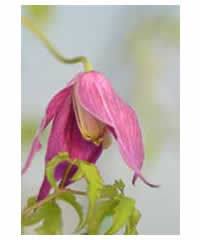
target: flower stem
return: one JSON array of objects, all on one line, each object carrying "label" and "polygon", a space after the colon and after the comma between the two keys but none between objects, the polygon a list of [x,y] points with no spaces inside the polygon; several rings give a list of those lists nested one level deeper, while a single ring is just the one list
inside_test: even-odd
[{"label": "flower stem", "polygon": [[35,203],[35,204],[30,207],[26,208],[22,211],[22,215],[26,215],[27,214],[33,210],[40,207],[42,205],[48,201],[49,201],[57,197],[61,194],[67,192],[67,193],[71,193],[79,195],[83,195],[83,196],[87,195],[87,193],[82,191],[73,190],[68,188],[69,189],[60,189],[55,192],[44,199]]},{"label": "flower stem", "polygon": [[67,177],[72,167],[72,165],[70,162],[66,170],[64,177],[63,177],[59,186],[60,189],[63,189],[64,187],[64,185],[67,179]]},{"label": "flower stem", "polygon": [[21,19],[22,24],[35,34],[43,43],[53,56],[58,60],[66,64],[71,64],[82,63],[86,72],[93,71],[92,66],[88,60],[85,56],[81,56],[73,58],[66,58],[60,54],[57,50],[49,41],[41,31],[29,20],[25,17],[22,16]]}]

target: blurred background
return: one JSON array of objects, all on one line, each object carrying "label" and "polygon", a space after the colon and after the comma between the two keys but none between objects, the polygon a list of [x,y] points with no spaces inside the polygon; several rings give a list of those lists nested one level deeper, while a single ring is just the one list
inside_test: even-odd
[{"label": "blurred background", "polygon": [[[136,110],[141,124],[145,146],[145,159],[143,171],[144,176],[152,183],[162,185],[157,189],[150,188],[138,180],[134,188],[131,183],[133,173],[123,162],[116,144],[104,152],[97,164],[106,184],[113,183],[115,179],[122,179],[126,184],[126,194],[135,198],[137,207],[143,214],[138,226],[138,232],[143,235],[158,234],[166,235],[179,234],[179,211],[180,207],[179,190],[179,62],[179,6],[22,6],[22,15],[27,16],[42,29],[48,38],[61,53],[67,57],[83,55],[87,56],[95,69],[104,73],[111,82],[117,93],[130,105]],[[22,26],[21,53],[22,93],[22,166],[25,162],[34,135],[47,104],[53,95],[67,84],[76,73],[83,70],[82,65],[65,65],[57,61],[31,32]],[[42,136],[43,150],[37,154],[30,169],[22,178],[22,209],[26,204],[27,198],[37,194],[43,178],[44,166],[44,157],[48,131]],[[77,223],[78,218],[72,207],[64,204],[64,234],[71,234],[74,227]],[[77,189],[84,188],[85,183],[75,183]],[[33,229],[29,228],[24,234],[31,234]],[[87,203],[83,198],[79,199],[87,207]]]}]

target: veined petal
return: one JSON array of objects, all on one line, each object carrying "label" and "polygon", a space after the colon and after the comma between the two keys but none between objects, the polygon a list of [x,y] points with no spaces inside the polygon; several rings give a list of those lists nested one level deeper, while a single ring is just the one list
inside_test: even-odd
[{"label": "veined petal", "polygon": [[48,105],[46,109],[45,115],[42,120],[40,124],[40,126],[36,133],[35,137],[34,137],[30,152],[29,152],[25,165],[22,170],[22,176],[30,166],[33,158],[37,151],[38,152],[41,148],[42,146],[40,142],[40,136],[43,131],[48,125],[62,105],[67,96],[71,93],[71,89],[73,84],[74,84],[74,81],[71,81],[66,88],[63,89],[56,94],[52,99]]},{"label": "veined petal", "polygon": [[38,152],[41,148],[42,146],[39,139],[42,132],[45,128],[46,125],[48,125],[47,120],[47,116],[45,115],[41,122],[39,129],[38,129],[33,141],[31,149],[29,153],[25,164],[22,170],[21,174],[23,175],[27,170],[30,166],[33,158],[37,151]]},{"label": "veined petal", "polygon": [[97,72],[90,72],[86,73],[78,74],[77,79],[76,88],[77,88],[79,100],[82,107],[97,119],[101,121],[110,127],[116,138],[119,145],[119,148],[123,158],[128,166],[135,171],[135,176],[133,180],[135,181],[137,177],[141,178],[145,183],[153,187],[156,186],[149,183],[145,180],[140,171],[143,164],[144,156],[144,151],[141,132],[137,117],[135,111],[129,106],[123,102],[120,98],[115,92],[107,79],[101,73]]},{"label": "veined petal", "polygon": [[[70,94],[65,100],[64,104],[62,106],[55,116],[48,141],[48,145],[47,149],[46,158],[45,156],[46,163],[54,157],[60,152],[68,152],[70,157],[73,159],[78,159],[90,162],[95,163],[102,151],[102,145],[98,146],[84,139],[81,134],[77,125],[73,108],[72,100],[72,96]],[[46,197],[51,189],[51,187],[45,176],[42,184],[38,198],[40,200]],[[62,163],[57,166],[55,172],[55,177],[57,181],[63,177],[68,165],[67,161],[66,163]],[[67,179],[65,183],[65,186],[71,183],[70,179],[76,171],[76,167],[73,167],[70,171]]]},{"label": "veined petal", "polygon": [[90,161],[92,157],[92,154],[96,152],[100,148],[91,142],[84,139],[81,134],[77,124],[73,107],[71,94],[65,101],[60,110],[56,115],[54,119],[50,134],[48,141],[48,145],[45,160],[48,162],[60,152],[68,152],[70,157],[73,159],[80,159]]},{"label": "veined petal", "polygon": [[80,131],[82,135],[86,140],[91,141],[94,143],[98,145],[101,144],[104,139],[103,137],[105,134],[106,129],[105,128],[105,124],[100,121],[97,119],[95,119],[95,117],[86,111],[80,104],[78,97],[77,90],[76,86],[74,86],[73,93],[73,106],[77,123]]}]

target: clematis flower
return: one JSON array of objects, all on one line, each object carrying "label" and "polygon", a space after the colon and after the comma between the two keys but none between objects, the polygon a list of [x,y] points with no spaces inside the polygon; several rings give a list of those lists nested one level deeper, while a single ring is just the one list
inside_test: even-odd
[{"label": "clematis flower", "polygon": [[[93,163],[95,163],[104,149],[109,147],[112,142],[112,135],[118,144],[121,155],[128,167],[134,170],[133,185],[138,177],[148,185],[152,187],[157,187],[145,179],[141,173],[141,169],[144,161],[144,151],[141,131],[135,111],[128,105],[122,101],[120,97],[116,94],[111,85],[102,73],[92,71],[79,73],[66,87],[55,95],[48,105],[46,111],[45,115],[41,122],[40,126],[33,141],[31,150],[26,163],[22,171],[22,175],[28,169],[35,154],[42,147],[39,139],[41,134],[50,122],[53,121],[48,142],[45,160],[46,164],[60,152],[67,152],[72,159],[79,159]],[[45,175],[39,194],[38,199],[40,200],[46,197],[51,189],[51,187]],[[55,170],[55,177],[57,181],[63,178],[69,163],[65,162],[59,164]],[[71,184],[70,179],[76,171],[76,167],[74,165],[69,173],[64,186]]]}]

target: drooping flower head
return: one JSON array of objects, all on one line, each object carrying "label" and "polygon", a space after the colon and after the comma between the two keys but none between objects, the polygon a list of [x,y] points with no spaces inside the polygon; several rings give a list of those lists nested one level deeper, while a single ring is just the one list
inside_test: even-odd
[{"label": "drooping flower head", "polygon": [[[60,152],[68,152],[71,159],[79,159],[93,163],[98,159],[103,149],[109,147],[112,141],[111,135],[114,137],[118,144],[120,152],[126,164],[134,171],[133,185],[138,177],[147,184],[152,187],[156,186],[146,181],[140,171],[142,167],[144,159],[144,151],[141,131],[135,111],[128,105],[122,101],[120,97],[116,94],[111,85],[102,73],[93,71],[79,73],[66,87],[55,95],[48,105],[46,111],[45,115],[41,122],[39,129],[33,141],[32,147],[22,173],[26,171],[30,165],[35,153],[40,150],[41,146],[39,139],[42,132],[52,120],[53,121],[48,143],[45,159],[46,164]],[[44,198],[49,194],[51,187],[45,175],[38,198],[39,200]],[[69,163],[65,162],[60,164],[56,167],[55,174],[56,181],[62,179]],[[76,171],[76,167],[73,166],[68,176],[64,185],[70,184],[70,179]]]}]

